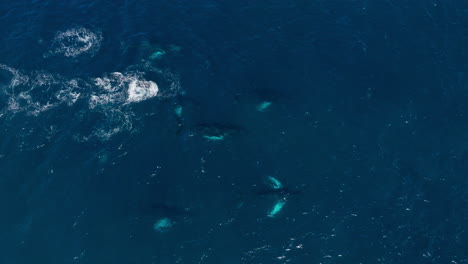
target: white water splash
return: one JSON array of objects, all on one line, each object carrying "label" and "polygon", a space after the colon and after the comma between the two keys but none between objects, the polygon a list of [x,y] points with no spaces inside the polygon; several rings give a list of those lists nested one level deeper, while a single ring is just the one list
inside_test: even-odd
[{"label": "white water splash", "polygon": [[57,32],[52,42],[52,46],[50,51],[43,56],[47,57],[53,55],[62,55],[68,57],[76,57],[86,53],[92,56],[100,49],[101,43],[103,38],[101,32],[94,32],[86,28],[82,27],[76,27],[63,31]]},{"label": "white water splash", "polygon": [[[5,102],[0,107],[0,117],[12,117],[21,113],[31,117],[35,117],[47,112],[58,115],[66,107],[73,107],[79,102],[79,108],[75,108],[72,114],[84,122],[89,122],[82,127],[90,127],[91,130],[86,132],[78,131],[74,138],[80,141],[86,141],[92,138],[97,138],[101,140],[108,140],[113,136],[124,131],[133,132],[137,130],[133,123],[139,118],[134,112],[131,105],[159,97],[167,98],[175,95],[179,88],[179,81],[177,76],[167,71],[163,71],[146,65],[132,66],[128,71],[109,73],[96,78],[83,79],[79,78],[67,79],[57,74],[53,74],[42,71],[23,72],[6,65],[0,64],[0,74],[8,75],[7,81],[0,85],[0,101]],[[155,80],[148,80],[147,74],[158,81],[162,81],[162,86],[157,85]],[[44,124],[50,126],[55,124]]]}]

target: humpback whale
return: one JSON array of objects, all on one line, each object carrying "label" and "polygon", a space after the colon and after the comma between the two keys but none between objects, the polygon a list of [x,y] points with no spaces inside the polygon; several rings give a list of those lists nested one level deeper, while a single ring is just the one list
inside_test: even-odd
[{"label": "humpback whale", "polygon": [[188,103],[192,105],[196,104],[189,98],[183,93],[177,97],[178,103],[174,109],[175,118],[177,123],[177,130],[176,134],[180,135],[183,133],[187,133],[191,136],[197,135],[210,141],[220,141],[225,139],[244,130],[244,128],[240,126],[226,123],[213,122],[209,122],[195,123],[195,125],[186,124],[183,114],[185,111],[185,103]]},{"label": "humpback whale", "polygon": [[283,186],[283,185],[280,181],[275,178],[271,176],[268,176],[269,188],[265,188],[256,190],[254,194],[261,196],[273,196],[271,195],[277,196],[286,197],[290,195],[300,194],[303,192],[302,191],[296,188],[290,188]]},{"label": "humpback whale", "polygon": [[222,140],[228,137],[243,131],[242,127],[235,125],[220,123],[199,123],[192,127],[194,132],[199,135],[208,140],[213,141],[217,141]]},{"label": "humpback whale", "polygon": [[279,196],[286,196],[300,194],[302,193],[302,191],[297,189],[293,189],[282,187],[283,188],[275,189],[264,189],[256,190],[255,193],[256,195],[265,196],[270,196],[274,195]]},{"label": "humpback whale", "polygon": [[286,199],[284,198],[279,200],[278,200],[274,205],[272,209],[270,211],[267,216],[269,217],[273,217],[282,210],[282,209],[286,202]]},{"label": "humpback whale", "polygon": [[303,192],[299,189],[295,188],[290,188],[286,187],[277,179],[271,176],[267,177],[268,188],[258,189],[253,192],[254,195],[259,196],[265,196],[272,197],[276,200],[272,208],[268,211],[267,216],[271,218],[275,217],[285,206],[288,199],[291,195],[301,194]]},{"label": "humpback whale", "polygon": [[183,208],[178,206],[162,203],[152,203],[151,206],[151,214],[154,217],[158,217],[156,221],[154,222],[153,227],[154,230],[160,232],[166,232],[172,228],[176,224],[179,222],[187,222],[192,215],[192,211],[188,208]]}]

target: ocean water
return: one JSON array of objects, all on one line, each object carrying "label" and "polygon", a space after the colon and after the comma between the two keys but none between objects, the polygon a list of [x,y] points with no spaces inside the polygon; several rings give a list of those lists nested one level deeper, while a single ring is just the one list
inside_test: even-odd
[{"label": "ocean water", "polygon": [[468,110],[468,2],[459,0],[376,1],[358,0],[325,1],[287,0],[245,1],[133,0],[0,1],[0,264],[42,263],[139,263],[157,264],[176,263],[325,263],[436,263],[467,264]]}]

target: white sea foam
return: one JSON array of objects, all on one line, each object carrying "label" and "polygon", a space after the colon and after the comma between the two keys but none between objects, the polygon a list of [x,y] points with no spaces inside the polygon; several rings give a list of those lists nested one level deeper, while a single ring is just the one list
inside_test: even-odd
[{"label": "white sea foam", "polygon": [[125,73],[115,72],[108,75],[94,79],[94,84],[99,88],[95,93],[91,95],[89,102],[90,108],[94,108],[100,105],[117,104],[124,104],[140,102],[157,96],[159,89],[158,85],[153,81],[145,80],[141,75],[143,74],[136,72],[129,72]]},{"label": "white sea foam", "polygon": [[99,77],[94,79],[94,82],[97,87],[106,91],[111,92],[116,92],[120,90],[121,88],[125,83],[126,79],[128,79],[128,77],[124,76],[122,73],[118,72],[113,72],[107,76]]},{"label": "white sea foam", "polygon": [[11,96],[8,100],[7,110],[11,112],[19,112],[17,111],[21,110],[21,108],[19,104],[16,99],[12,97]]},{"label": "white sea foam", "polygon": [[45,55],[46,57],[52,55],[62,55],[68,57],[76,57],[82,54],[88,53],[92,56],[99,50],[102,40],[102,34],[97,31],[92,31],[86,28],[82,27],[76,27],[63,31],[57,32],[52,42],[52,46],[50,52]]},{"label": "white sea foam", "polygon": [[129,84],[128,91],[128,96],[127,101],[130,102],[139,102],[156,96],[159,90],[157,85],[155,82],[142,80],[134,80]]},{"label": "white sea foam", "polygon": [[19,85],[28,81],[28,76],[25,75],[21,73],[17,70],[13,68],[3,64],[0,64],[0,69],[2,69],[8,72],[12,75],[12,77],[8,86],[11,87],[13,87]]},{"label": "white sea foam", "polygon": [[[0,101],[4,103],[0,107],[0,118],[16,115],[22,113],[27,116],[32,117],[38,116],[48,112],[54,114],[64,107],[71,107],[80,102],[78,111],[71,112],[74,117],[79,118],[87,129],[75,133],[74,138],[81,141],[86,141],[91,139],[108,140],[113,136],[124,131],[132,133],[138,130],[134,123],[140,118],[134,113],[132,105],[160,97],[168,98],[175,95],[179,89],[179,83],[178,76],[169,72],[142,64],[130,67],[127,71],[108,73],[96,78],[82,78],[67,79],[57,74],[53,74],[43,71],[23,72],[6,65],[0,64],[0,70],[6,71],[6,82],[0,83]],[[43,124],[48,127],[55,124]]]},{"label": "white sea foam", "polygon": [[2,109],[2,112],[18,113],[23,112],[29,115],[36,116],[42,113],[50,110],[62,104],[73,105],[78,99],[80,95],[78,81],[73,79],[68,81],[58,75],[54,75],[46,72],[41,72],[21,73],[19,70],[0,64],[0,68],[8,71],[12,73],[12,77],[8,85],[3,88],[4,95],[8,97],[6,109]]},{"label": "white sea foam", "polygon": [[137,131],[136,130],[133,125],[135,118],[135,114],[127,109],[117,108],[111,108],[101,112],[105,121],[101,123],[91,132],[90,138],[97,138],[101,140],[109,140],[113,136],[124,131],[131,132]]},{"label": "white sea foam", "polygon": [[74,79],[68,81],[67,86],[65,89],[60,90],[56,92],[55,97],[61,102],[65,103],[69,106],[71,106],[76,103],[76,102],[79,98],[81,94],[80,91],[79,93],[80,88],[78,84],[78,80]]}]

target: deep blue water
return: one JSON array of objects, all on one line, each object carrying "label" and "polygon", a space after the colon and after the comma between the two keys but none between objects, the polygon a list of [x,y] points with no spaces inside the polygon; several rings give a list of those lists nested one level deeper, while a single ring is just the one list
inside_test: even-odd
[{"label": "deep blue water", "polygon": [[[467,264],[468,110],[468,2],[460,0],[372,1],[363,0],[169,1],[101,1],[2,1],[0,10],[0,264],[39,263],[217,263],[436,263]],[[167,218],[171,226],[155,231],[154,223]],[[278,213],[270,212],[276,202],[286,202]],[[276,190],[270,177],[277,179],[285,186]],[[258,108],[264,102],[269,103],[264,110]]]}]

